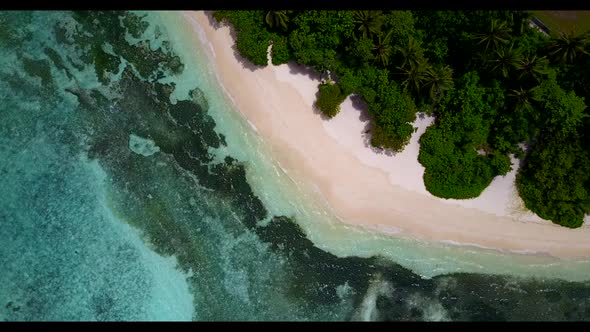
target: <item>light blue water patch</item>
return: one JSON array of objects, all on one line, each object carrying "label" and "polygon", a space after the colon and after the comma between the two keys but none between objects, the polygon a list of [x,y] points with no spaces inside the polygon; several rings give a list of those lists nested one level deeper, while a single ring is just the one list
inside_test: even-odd
[{"label": "light blue water patch", "polygon": [[[78,124],[78,100],[65,89],[98,89],[114,97],[117,91],[108,91],[98,82],[93,66],[82,66],[75,48],[69,50],[56,44],[53,28],[58,24],[66,27],[68,38],[76,26],[69,13],[16,13],[0,14],[0,22],[6,35],[15,37],[14,43],[0,45],[0,95],[3,101],[0,105],[0,235],[2,241],[0,248],[0,320],[189,320],[193,318],[194,309],[186,275],[178,269],[175,257],[160,257],[144,243],[137,231],[115,216],[105,202],[105,174],[96,162],[85,159],[81,150],[85,145],[85,133],[93,133],[92,127],[72,131]],[[63,68],[52,66],[46,54],[48,48],[60,50]],[[147,152],[157,149],[147,144]],[[9,16],[10,27],[3,26]]]},{"label": "light blue water patch", "polygon": [[0,237],[4,240],[0,251],[0,263],[4,270],[0,277],[0,317],[6,320],[191,320],[193,312],[192,300],[184,274],[176,270],[174,259],[160,257],[146,247],[135,230],[115,218],[104,203],[102,180],[96,170],[100,168],[69,157],[65,151],[42,136],[36,138],[26,151],[8,156],[1,155],[0,160],[12,160],[11,168],[3,168],[0,186],[3,190],[0,219]]},{"label": "light blue water patch", "polygon": [[105,217],[110,220],[113,227],[120,235],[124,239],[135,247],[139,254],[147,273],[153,277],[152,281],[153,285],[149,291],[150,300],[146,304],[146,315],[144,320],[186,321],[192,319],[194,314],[193,297],[186,279],[191,277],[178,270],[178,264],[175,257],[162,257],[147,247],[145,242],[141,239],[137,230],[117,218],[108,205],[104,186],[107,175],[96,160],[88,161],[83,158],[84,166],[95,175],[96,185],[95,190],[98,195],[102,195],[97,199]]},{"label": "light blue water patch", "polygon": [[133,134],[129,134],[129,149],[136,153],[147,157],[152,155],[160,151],[160,148],[156,145],[154,141],[150,139],[143,138]]}]

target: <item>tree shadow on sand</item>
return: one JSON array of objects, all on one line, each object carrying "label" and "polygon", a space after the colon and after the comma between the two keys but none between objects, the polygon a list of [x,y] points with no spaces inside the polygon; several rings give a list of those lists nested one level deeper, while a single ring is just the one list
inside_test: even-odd
[{"label": "tree shadow on sand", "polygon": [[208,20],[210,25],[216,30],[224,26],[228,26],[228,24],[226,20],[219,22],[212,16],[212,11],[206,11],[202,12],[204,13]]},{"label": "tree shadow on sand", "polygon": [[289,68],[289,72],[294,75],[302,75],[306,76],[310,79],[316,81],[321,82],[322,78],[322,77],[316,70],[311,67],[306,66],[298,64],[293,61],[291,61],[287,64]]},{"label": "tree shadow on sand", "polygon": [[293,75],[302,75],[311,80],[317,83],[314,102],[312,106],[312,111],[313,109],[314,114],[318,115],[323,121],[328,121],[331,119],[327,116],[316,107],[315,102],[319,96],[319,87],[321,80],[321,75],[316,72],[313,68],[298,64],[293,61],[291,61],[286,64],[289,69],[289,73]]}]

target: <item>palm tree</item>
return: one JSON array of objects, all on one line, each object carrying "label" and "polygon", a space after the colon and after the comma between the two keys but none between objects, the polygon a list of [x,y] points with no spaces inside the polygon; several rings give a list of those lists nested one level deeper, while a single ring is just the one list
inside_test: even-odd
[{"label": "palm tree", "polygon": [[498,48],[500,45],[509,43],[510,38],[511,28],[508,27],[506,22],[497,20],[498,19],[492,19],[491,21],[489,30],[484,33],[475,35],[473,38],[479,40],[478,45],[483,44],[485,45],[485,51],[487,51],[491,45],[494,50]]},{"label": "palm tree", "polygon": [[402,54],[403,58],[403,62],[401,67],[406,67],[406,65],[416,64],[417,62],[421,62],[424,58],[422,49],[419,42],[417,40],[410,36],[407,46],[405,47],[396,46],[396,50]]},{"label": "palm tree", "polygon": [[267,24],[271,27],[279,27],[286,31],[287,28],[289,19],[287,15],[287,11],[285,10],[281,10],[283,11],[269,11],[266,15],[265,20]]},{"label": "palm tree", "polygon": [[384,17],[381,11],[376,11],[358,10],[353,12],[353,21],[358,27],[358,31],[360,31],[363,38],[371,38],[379,33]]},{"label": "palm tree", "polygon": [[527,111],[531,111],[533,106],[531,101],[538,101],[538,97],[537,97],[535,92],[538,88],[538,85],[530,89],[524,89],[521,87],[517,90],[512,90],[508,93],[508,97],[513,100],[514,108],[515,112]]},{"label": "palm tree", "polygon": [[542,75],[547,75],[548,71],[547,67],[549,62],[546,57],[539,57],[535,54],[526,54],[515,64],[515,68],[520,72],[519,79],[527,78],[528,77],[532,78],[538,82],[540,81]]},{"label": "palm tree", "polygon": [[572,63],[583,54],[589,54],[586,48],[589,43],[588,33],[577,36],[575,36],[575,28],[569,33],[561,33],[559,37],[552,39],[548,46],[549,55],[553,58],[554,61],[562,63]]},{"label": "palm tree", "polygon": [[375,57],[375,61],[379,61],[385,66],[389,65],[389,60],[391,53],[392,49],[391,40],[393,30],[392,29],[384,36],[382,32],[378,36],[378,40],[374,48],[376,52]]},{"label": "palm tree", "polygon": [[513,49],[513,43],[507,48],[502,48],[494,52],[495,56],[490,62],[493,64],[492,72],[501,72],[503,77],[508,78],[509,70],[517,65],[521,61],[521,57],[518,51]]},{"label": "palm tree", "polygon": [[431,65],[425,61],[413,63],[406,67],[398,67],[398,69],[402,71],[402,75],[406,77],[402,83],[402,87],[405,89],[409,89],[414,91],[416,95],[420,94],[421,87],[423,86],[425,81],[427,77],[428,72],[431,67]]},{"label": "palm tree", "polygon": [[443,66],[427,67],[425,71],[423,89],[427,89],[429,91],[429,95],[432,101],[435,102],[439,100],[443,93],[451,88],[453,71],[451,67],[447,65]]}]

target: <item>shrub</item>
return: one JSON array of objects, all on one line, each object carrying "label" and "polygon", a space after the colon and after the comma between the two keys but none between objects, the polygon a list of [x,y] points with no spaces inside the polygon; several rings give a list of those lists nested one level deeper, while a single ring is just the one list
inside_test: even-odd
[{"label": "shrub", "polygon": [[323,114],[330,118],[334,117],[340,110],[340,104],[344,101],[345,97],[341,92],[339,85],[334,83],[319,84],[319,94],[317,99],[315,105]]},{"label": "shrub", "polygon": [[256,33],[248,31],[237,31],[236,46],[240,54],[248,60],[254,64],[259,66],[263,66],[267,65],[268,61],[267,55],[268,47],[268,37],[265,38],[265,34],[261,32],[262,33]]},{"label": "shrub", "polygon": [[287,63],[293,59],[292,52],[289,45],[288,40],[286,37],[274,34],[272,37],[273,43],[271,51],[272,53],[272,65],[279,65]]}]

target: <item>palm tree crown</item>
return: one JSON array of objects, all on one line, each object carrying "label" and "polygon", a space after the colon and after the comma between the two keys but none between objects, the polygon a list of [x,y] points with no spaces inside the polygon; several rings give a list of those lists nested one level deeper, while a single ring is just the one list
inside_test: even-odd
[{"label": "palm tree crown", "polygon": [[353,22],[357,25],[362,37],[367,38],[371,38],[375,35],[379,33],[384,17],[381,11],[375,11],[360,10],[353,12]]},{"label": "palm tree crown", "polygon": [[517,90],[512,90],[508,93],[508,97],[512,99],[514,106],[514,110],[518,112],[523,111],[528,111],[532,110],[532,101],[538,101],[536,94],[536,90],[538,89],[538,85],[530,89],[525,89],[521,87]]},{"label": "palm tree crown", "polygon": [[520,72],[519,79],[528,78],[526,77],[532,78],[538,82],[540,81],[542,75],[546,75],[549,71],[547,69],[548,61],[546,57],[539,57],[535,54],[526,54],[515,64],[515,68]]},{"label": "palm tree crown", "polygon": [[272,27],[279,27],[286,31],[287,28],[289,19],[287,15],[287,11],[285,10],[281,10],[283,11],[269,11],[266,15],[265,20],[267,24]]},{"label": "palm tree crown", "polygon": [[494,58],[490,61],[493,65],[492,70],[494,72],[501,72],[503,77],[507,79],[510,69],[516,66],[521,60],[520,54],[517,50],[513,49],[513,45],[509,45],[511,46],[507,48],[502,48],[494,52]]},{"label": "palm tree crown", "polygon": [[451,67],[447,65],[443,66],[427,67],[425,71],[423,88],[429,90],[429,95],[433,102],[439,100],[443,92],[449,90],[452,84],[452,77],[453,71]]},{"label": "palm tree crown", "polygon": [[493,49],[497,49],[501,44],[508,44],[510,38],[511,28],[508,27],[506,22],[497,20],[498,19],[492,19],[491,21],[489,30],[484,33],[475,35],[474,38],[479,40],[479,44],[485,44],[485,51],[487,51],[491,45]]},{"label": "palm tree crown", "polygon": [[405,78],[401,85],[406,89],[412,89],[416,95],[419,95],[422,86],[423,86],[428,74],[427,73],[431,67],[429,63],[424,60],[419,62],[411,63],[406,67],[398,67],[399,70],[401,70],[402,74]]},{"label": "palm tree crown", "polygon": [[392,49],[391,40],[393,30],[391,30],[384,36],[382,33],[378,35],[378,40],[374,48],[375,52],[376,50],[375,59],[379,61],[385,66],[389,65],[389,60],[391,53]]},{"label": "palm tree crown", "polygon": [[573,30],[568,33],[562,33],[559,37],[552,39],[548,46],[549,54],[555,61],[563,63],[572,63],[579,57],[584,54],[588,55],[587,47],[589,43],[588,33],[579,36],[575,36],[575,30]]},{"label": "palm tree crown", "polygon": [[405,67],[409,65],[415,64],[419,62],[422,62],[424,58],[422,49],[420,44],[417,40],[410,36],[407,46],[405,47],[396,46],[396,50],[402,54],[403,60],[401,67]]}]

